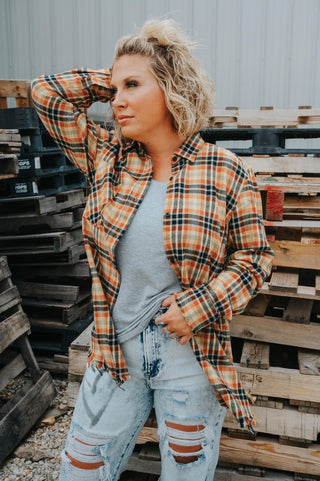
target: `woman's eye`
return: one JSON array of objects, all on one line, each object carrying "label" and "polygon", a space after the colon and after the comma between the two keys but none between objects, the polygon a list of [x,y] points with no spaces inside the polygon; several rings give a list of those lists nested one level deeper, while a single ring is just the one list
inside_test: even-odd
[{"label": "woman's eye", "polygon": [[126,85],[128,86],[126,87],[130,87],[129,88],[138,86],[138,82],[133,80],[132,81],[128,81]]}]

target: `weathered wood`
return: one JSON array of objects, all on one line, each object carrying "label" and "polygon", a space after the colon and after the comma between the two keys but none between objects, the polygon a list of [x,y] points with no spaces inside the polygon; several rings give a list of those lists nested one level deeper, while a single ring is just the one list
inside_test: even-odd
[{"label": "weathered wood", "polygon": [[299,277],[298,272],[293,272],[281,270],[277,270],[272,273],[270,283],[270,288],[275,291],[283,290],[287,292],[296,292],[298,287]]},{"label": "weathered wood", "polygon": [[300,373],[309,375],[313,375],[320,376],[320,350],[307,350],[299,349],[298,354],[299,369]]},{"label": "weathered wood", "polygon": [[319,349],[320,324],[313,322],[307,325],[295,323],[290,324],[290,330],[280,318],[251,316],[243,315],[235,315],[230,324],[230,332],[233,337],[238,337],[243,339],[252,340],[269,343],[280,344],[288,346],[294,346],[309,349]]},{"label": "weathered wood", "polygon": [[291,298],[288,303],[287,307],[283,315],[282,320],[288,322],[292,322],[304,324],[309,324],[311,316],[314,301],[309,299],[305,299]]},{"label": "weathered wood", "polygon": [[296,193],[305,195],[312,194],[320,192],[320,178],[316,177],[305,177],[297,179],[290,177],[281,177],[261,175],[258,174],[256,177],[258,187],[261,191],[268,190],[277,190],[289,193]]},{"label": "weathered wood", "polygon": [[66,301],[72,301],[76,302],[83,298],[90,296],[90,290],[88,290],[80,296],[80,287],[73,285],[65,285],[53,284],[34,282],[29,282],[17,281],[16,284],[20,292],[23,297],[29,297],[39,299],[48,299]]},{"label": "weathered wood", "polygon": [[257,158],[253,156],[242,156],[243,159],[253,168],[254,172],[264,173],[262,172],[287,173],[312,174],[320,174],[320,167],[319,158],[307,156],[309,157],[301,156],[297,157],[287,156],[260,156]]},{"label": "weathered wood", "polygon": [[262,370],[242,367],[238,364],[235,364],[235,367],[243,386],[245,390],[252,394],[287,399],[297,399],[307,401],[320,402],[320,376],[307,376],[294,369],[290,369],[275,367],[271,367],[267,370]]},{"label": "weathered wood", "polygon": [[265,108],[253,110],[249,109],[219,109],[214,111],[214,115],[210,119],[210,125],[212,128],[217,127],[228,126],[244,128],[257,127],[296,127],[300,124],[306,124],[319,123],[320,117],[320,109],[307,108],[295,109],[263,109]]},{"label": "weathered wood", "polygon": [[46,253],[63,252],[69,247],[82,241],[83,239],[81,228],[68,232],[60,232],[26,235],[0,236],[0,251],[3,255],[16,254],[33,254]]},{"label": "weathered wood", "polygon": [[271,296],[268,296],[264,294],[260,294],[255,297],[251,299],[247,306],[245,311],[247,315],[250,315],[263,316],[265,313],[271,298]]},{"label": "weathered wood", "polygon": [[[32,104],[31,91],[31,80],[12,80],[0,79],[0,98],[4,99],[11,98],[16,98],[16,107],[32,107],[33,103]],[[6,108],[7,106],[2,107],[0,108]]]},{"label": "weathered wood", "polygon": [[18,217],[5,218],[0,225],[0,233],[8,234],[11,233],[22,234],[34,231],[34,233],[51,231],[64,229],[68,230],[81,227],[81,219],[78,221],[76,213],[71,211],[69,212],[59,213],[38,217],[28,217],[24,218]]},{"label": "weathered wood", "polygon": [[[309,442],[317,442],[318,436],[320,432],[320,416],[317,414],[312,414],[300,412],[296,409],[288,407],[283,409],[279,409],[253,405],[252,410],[256,419],[255,431],[259,433],[282,436],[298,440],[299,439]],[[236,429],[239,428],[237,422],[231,412],[228,410],[223,426],[223,427]]]},{"label": "weathered wood", "polygon": [[[10,412],[5,404],[5,409],[1,409],[0,414],[0,464],[19,443],[35,423],[47,409],[55,395],[55,388],[49,373],[45,371],[39,379],[36,384],[26,390],[21,389],[17,397],[10,400]],[[21,391],[24,393],[21,399]]]},{"label": "weathered wood", "polygon": [[0,370],[0,391],[5,388],[9,381],[10,381],[20,374],[26,367],[26,364],[21,354],[19,354],[4,367]]},{"label": "weathered wood", "polygon": [[6,279],[11,276],[11,272],[9,267],[8,265],[7,258],[2,256],[1,258],[0,256],[0,281],[2,281],[5,279]]},{"label": "weathered wood", "polygon": [[284,192],[277,190],[269,190],[261,192],[261,196],[263,209],[263,215],[266,220],[275,221],[282,221],[283,217]]},{"label": "weathered wood", "polygon": [[22,310],[18,310],[18,311],[7,318],[0,323],[0,352],[7,348],[10,344],[24,334],[29,332],[30,326],[28,318]]},{"label": "weathered wood", "polygon": [[319,474],[320,470],[320,447],[318,444],[310,446],[309,448],[301,448],[284,445],[280,445],[279,442],[261,436],[255,441],[247,441],[229,437],[223,434],[221,438],[220,447],[220,455],[219,459],[223,461],[260,466],[272,469],[278,469],[291,472],[302,472],[308,474]]},{"label": "weathered wood", "polygon": [[281,291],[273,289],[269,282],[265,282],[260,292],[261,294],[274,295],[285,297],[294,297],[306,299],[316,300],[320,300],[320,290],[318,294],[315,287],[300,285],[297,287],[297,291],[284,291],[286,290]]},{"label": "weathered wood", "polygon": [[242,353],[240,363],[241,366],[257,368],[258,369],[269,369],[269,364],[270,346],[269,344],[246,341],[243,345]]},{"label": "weathered wood", "polygon": [[12,307],[19,303],[20,303],[21,299],[19,292],[16,286],[12,286],[0,293],[0,313],[2,313],[8,310]]},{"label": "weathered wood", "polygon": [[61,322],[68,325],[87,313],[90,309],[92,305],[92,300],[90,295],[77,303],[64,303],[59,301],[39,299],[35,300],[30,298],[23,298],[22,303],[23,308],[29,317],[31,323],[35,322],[40,320],[46,322],[46,321]]},{"label": "weathered wood", "polygon": [[61,265],[66,266],[66,264],[72,265],[80,261],[85,255],[85,248],[83,243],[79,244],[73,245],[62,252],[50,252],[50,256],[42,252],[30,253],[23,255],[16,253],[14,255],[10,255],[10,265],[13,269],[17,266],[43,266],[55,266]]},{"label": "weathered wood", "polygon": [[41,372],[31,347],[30,343],[26,334],[25,334],[17,339],[17,343],[20,349],[21,354],[27,366],[29,373],[30,373],[34,383],[36,383],[41,376]]},{"label": "weathered wood", "polygon": [[31,270],[27,269],[23,266],[15,265],[13,266],[13,270],[16,277],[20,279],[29,279],[34,278],[38,276],[45,277],[49,274],[51,278],[59,277],[64,278],[90,278],[91,276],[89,266],[87,259],[83,259],[85,260],[81,260],[75,264],[60,265],[56,266],[52,265],[50,267],[50,271],[48,271],[48,266],[38,265],[34,265]]},{"label": "weathered wood", "polygon": [[312,269],[320,269],[320,245],[306,245],[296,242],[287,240],[285,241],[278,241],[277,240],[269,242],[274,252],[275,256],[273,264],[277,266],[288,267]]}]

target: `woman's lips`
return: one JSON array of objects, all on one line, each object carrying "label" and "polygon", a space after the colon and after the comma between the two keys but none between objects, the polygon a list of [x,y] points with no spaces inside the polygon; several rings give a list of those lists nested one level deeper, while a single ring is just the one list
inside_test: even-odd
[{"label": "woman's lips", "polygon": [[134,117],[130,116],[126,116],[122,115],[117,118],[118,124],[121,125],[125,123]]}]

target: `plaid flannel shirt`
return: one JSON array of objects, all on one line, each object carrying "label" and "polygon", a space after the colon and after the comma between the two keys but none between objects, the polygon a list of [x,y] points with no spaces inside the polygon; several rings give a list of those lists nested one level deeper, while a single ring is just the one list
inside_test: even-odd
[{"label": "plaid flannel shirt", "polygon": [[[175,295],[176,302],[194,334],[190,342],[196,357],[213,386],[221,404],[230,408],[242,427],[252,430],[254,422],[250,406],[250,398],[243,389],[233,365],[229,326],[233,315],[242,312],[250,299],[257,294],[270,270],[273,253],[266,239],[261,213],[260,198],[252,170],[237,156],[225,149],[204,142],[198,133],[188,138],[172,156],[172,175],[169,181],[163,218],[163,237],[166,254],[170,264],[181,284],[182,292]],[[107,369],[118,384],[127,380],[129,375],[113,323],[111,313],[120,287],[120,278],[115,261],[115,248],[121,236],[128,227],[146,192],[152,177],[152,161],[141,144],[134,142],[122,147],[115,133],[94,123],[87,115],[87,108],[95,101],[107,102],[110,97],[109,87],[110,75],[109,70],[78,69],[61,74],[40,77],[33,82],[32,89],[34,105],[44,125],[66,155],[88,178],[91,188],[83,217],[83,233],[87,256],[91,271],[94,312],[94,324],[88,361],[97,365],[99,369]]]}]

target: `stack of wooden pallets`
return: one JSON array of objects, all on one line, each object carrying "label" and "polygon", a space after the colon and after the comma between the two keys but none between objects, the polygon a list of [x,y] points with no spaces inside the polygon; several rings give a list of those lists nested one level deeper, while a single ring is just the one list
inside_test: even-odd
[{"label": "stack of wooden pallets", "polygon": [[[86,179],[70,162],[61,151],[45,129],[32,106],[30,95],[30,82],[0,80],[0,126],[9,129],[15,128],[20,140],[20,145],[10,145],[18,150],[18,175],[13,179],[0,180],[0,255],[7,255],[14,280],[18,287],[22,298],[22,305],[30,320],[32,330],[30,340],[32,347],[39,352],[49,352],[59,356],[66,354],[71,341],[92,321],[91,306],[91,286],[90,275],[83,242],[81,223],[82,215],[86,200]],[[10,97],[15,97],[16,106],[9,109]]]},{"label": "stack of wooden pallets", "polygon": [[[218,480],[241,481],[264,475],[264,479],[290,479],[301,480],[320,479],[320,349],[319,345],[320,323],[320,176],[320,110],[304,108],[291,111],[264,110],[247,112],[236,109],[217,112],[212,121],[214,128],[201,132],[206,141],[223,145],[239,154],[255,171],[262,199],[265,225],[268,237],[275,252],[275,259],[272,274],[257,297],[252,300],[242,314],[234,317],[231,323],[231,332],[235,365],[244,386],[257,399],[253,408],[257,422],[255,439],[250,439],[245,431],[240,431],[231,414],[227,413],[221,441],[219,464],[227,467],[216,475]],[[149,473],[159,473],[159,455],[157,447],[157,427],[152,415],[140,434],[136,451],[129,464],[128,469]],[[90,326],[71,345],[69,352],[69,399],[72,406],[85,368],[90,335]]]},{"label": "stack of wooden pallets", "polygon": [[[28,335],[30,331],[30,325],[28,319],[21,306],[21,299],[18,291],[11,278],[11,274],[6,257],[0,257],[0,464],[23,438],[48,407],[55,395],[55,389],[49,372],[42,372],[39,367],[35,358],[28,339]],[[24,371],[29,373],[29,378],[14,394],[7,392],[7,385],[16,377]]]}]

